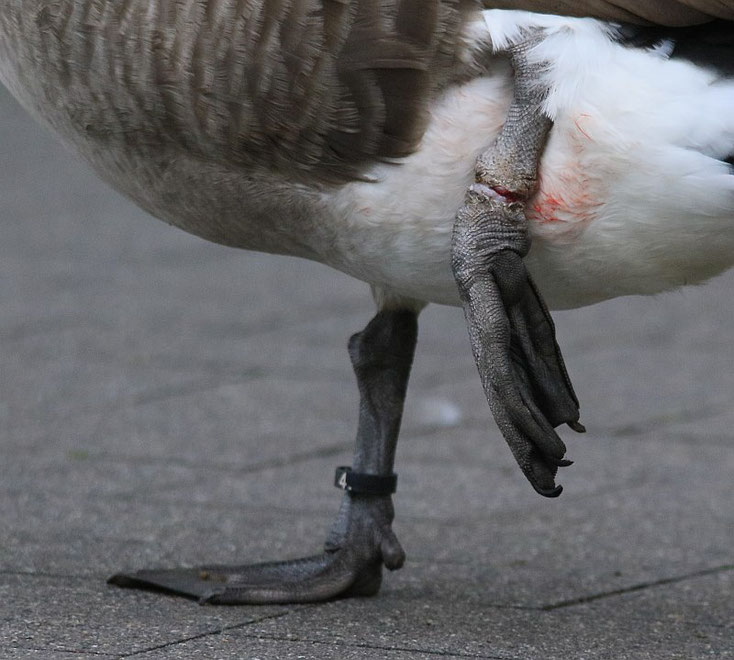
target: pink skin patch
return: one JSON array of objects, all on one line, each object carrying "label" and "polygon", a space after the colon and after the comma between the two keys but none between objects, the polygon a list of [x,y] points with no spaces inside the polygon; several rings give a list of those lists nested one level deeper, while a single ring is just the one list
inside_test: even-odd
[{"label": "pink skin patch", "polygon": [[477,194],[485,197],[489,199],[495,199],[499,201],[505,201],[505,198],[500,195],[495,189],[483,183],[475,182],[469,186],[469,190]]}]

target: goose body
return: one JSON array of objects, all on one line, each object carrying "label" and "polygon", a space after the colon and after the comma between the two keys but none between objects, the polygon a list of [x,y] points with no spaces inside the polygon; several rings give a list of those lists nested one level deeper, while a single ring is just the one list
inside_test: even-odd
[{"label": "goose body", "polygon": [[[461,304],[452,262],[452,230],[479,155],[488,151],[504,127],[513,98],[513,70],[502,52],[530,30],[541,29],[545,38],[527,56],[541,67],[537,85],[547,91],[543,110],[554,122],[540,164],[537,190],[525,206],[532,249],[525,261],[546,301],[554,308],[578,307],[620,295],[656,293],[705,280],[734,265],[734,71],[726,71],[716,50],[686,49],[690,33],[632,44],[622,28],[595,20],[479,9],[471,3],[413,0],[343,2],[339,1],[133,0],[4,0],[0,6],[0,79],[28,110],[56,131],[108,182],[158,218],[208,240],[235,247],[314,259],[371,284],[382,312],[349,346],[363,398],[355,459],[365,473],[390,474],[415,335],[410,317],[425,303]],[[344,593],[373,593],[379,586],[378,566],[399,567],[404,556],[391,531],[392,505],[383,482],[374,508],[368,514],[347,498],[328,540],[326,557],[254,572],[241,568],[221,579],[239,584],[226,597],[198,584],[182,592],[229,602],[273,602],[330,598]],[[577,404],[561,362],[549,371],[569,386],[563,397],[577,413],[548,414],[552,394],[538,405],[553,426],[578,421]],[[332,577],[334,552],[362,547],[377,555],[348,555],[349,572]],[[558,438],[550,465],[538,491],[549,495],[565,447]],[[364,364],[380,369],[402,352],[400,373],[376,384]],[[302,578],[311,588],[273,586],[276,573],[292,585]],[[151,582],[169,589],[180,581],[159,575]],[[504,434],[515,423],[494,410]],[[367,448],[385,445],[393,449],[370,454]],[[533,464],[526,461],[524,470],[532,482]]]},{"label": "goose body", "polygon": [[[40,47],[52,37],[29,29],[40,24],[43,3],[11,1],[2,11],[0,78],[28,108],[51,125],[109,182],[154,215],[206,239],[241,248],[286,254],[318,260],[378,287],[425,302],[459,304],[450,264],[450,235],[455,213],[472,178],[475,159],[492,143],[504,121],[512,92],[511,70],[502,58],[482,59],[492,36],[499,42],[520,24],[538,22],[538,15],[490,11],[465,19],[457,42],[457,82],[428,95],[425,130],[413,153],[386,163],[366,162],[359,172],[362,179],[338,183],[292,179],[288,173],[221,156],[206,133],[206,121],[191,107],[186,128],[195,147],[155,133],[155,103],[149,111],[128,86],[131,62],[101,51],[107,44],[101,27],[98,40],[71,53],[75,59],[85,54],[90,61],[70,61],[66,87],[61,86],[49,58],[64,52]],[[655,293],[709,278],[734,264],[734,176],[725,159],[734,153],[734,81],[713,69],[670,57],[676,50],[631,48],[615,42],[605,25],[594,20],[542,17],[558,34],[545,48],[554,61],[552,103],[555,125],[540,168],[540,189],[530,207],[532,245],[529,266],[550,307],[576,307],[619,295]],[[82,29],[73,14],[65,28],[69,34]],[[24,34],[11,33],[16,23],[25,24]]]}]

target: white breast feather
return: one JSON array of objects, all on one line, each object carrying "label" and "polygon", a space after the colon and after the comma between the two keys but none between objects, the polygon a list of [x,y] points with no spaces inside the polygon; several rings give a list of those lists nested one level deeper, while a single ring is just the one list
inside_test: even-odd
[{"label": "white breast feather", "polygon": [[[556,120],[541,166],[541,187],[529,210],[534,241],[528,261],[541,289],[552,307],[576,307],[619,295],[657,293],[683,284],[703,281],[734,264],[734,175],[721,159],[734,152],[734,83],[686,62],[667,59],[664,53],[623,47],[609,40],[610,26],[596,21],[494,10],[482,12],[492,44],[501,48],[522,37],[523,28],[536,23],[547,29],[547,37],[532,55],[551,64],[544,82],[550,90],[545,109]],[[419,150],[397,166],[381,165],[369,173],[381,184],[353,183],[328,201],[344,230],[338,232],[340,269],[410,297],[450,304],[459,303],[450,269],[450,236],[454,215],[472,178],[475,157],[492,143],[506,115],[511,93],[511,71],[501,65],[492,74],[446,92],[433,109],[431,122]]]}]

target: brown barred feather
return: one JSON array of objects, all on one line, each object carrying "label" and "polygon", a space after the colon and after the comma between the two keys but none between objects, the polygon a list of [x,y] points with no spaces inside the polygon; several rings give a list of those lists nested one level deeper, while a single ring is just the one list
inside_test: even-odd
[{"label": "brown barred feather", "polygon": [[[459,29],[467,4],[458,0],[46,0],[2,0],[18,7],[16,20],[31,22],[20,33],[42,39],[43,44],[33,50],[44,55],[36,64],[44,72],[46,104],[52,108],[58,98],[75,99],[73,125],[97,138],[158,145],[162,139],[200,157],[232,165],[252,165],[277,170],[289,177],[336,182],[357,178],[371,161],[405,155],[415,148],[424,128],[427,103],[438,88],[455,74]],[[6,7],[5,20],[14,12]]]}]

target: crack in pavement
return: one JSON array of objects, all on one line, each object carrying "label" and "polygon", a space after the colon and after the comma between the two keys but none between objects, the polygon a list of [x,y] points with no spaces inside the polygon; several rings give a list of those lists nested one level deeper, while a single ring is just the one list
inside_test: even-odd
[{"label": "crack in pavement", "polygon": [[389,646],[359,642],[352,643],[341,640],[326,640],[303,638],[293,636],[258,634],[244,634],[243,637],[261,640],[280,641],[298,643],[317,644],[327,646],[334,646],[382,651],[388,651],[414,653],[439,657],[474,658],[481,660],[513,660],[512,656],[484,655],[445,651],[429,650],[404,646]]},{"label": "crack in pavement", "polygon": [[14,650],[18,650],[38,652],[40,653],[67,654],[77,656],[81,655],[88,656],[94,656],[104,658],[119,658],[119,654],[84,650],[79,650],[60,648],[43,648],[18,645],[12,645],[7,648]]},{"label": "crack in pavement", "polygon": [[[291,452],[286,455],[253,463],[249,465],[236,465],[198,460],[190,460],[183,458],[176,458],[169,456],[145,456],[117,455],[109,453],[90,454],[84,454],[83,461],[91,463],[106,463],[140,465],[149,465],[153,466],[163,464],[167,466],[210,470],[240,475],[245,475],[260,472],[265,470],[291,466],[313,459],[326,458],[351,450],[352,442],[345,441],[300,452]],[[121,495],[116,493],[115,498]]]},{"label": "crack in pavement", "polygon": [[734,564],[727,564],[721,566],[703,569],[682,575],[646,582],[640,583],[626,587],[560,601],[546,605],[537,607],[528,607],[519,609],[535,609],[545,611],[552,611],[577,605],[644,590],[655,587],[679,583],[691,579],[730,571],[734,570]]},{"label": "crack in pavement", "polygon": [[116,657],[123,658],[128,658],[133,657],[197,640],[222,634],[229,631],[240,629],[253,624],[286,616],[294,610],[288,610],[284,612],[279,612],[262,616],[246,622],[226,626],[169,642],[152,646],[129,653],[120,654]]},{"label": "crack in pavement", "polygon": [[4,570],[0,570],[0,576],[17,577],[47,578],[50,579],[68,579],[79,580],[98,579],[98,575],[90,574],[84,575],[69,573],[59,573],[38,571],[26,570],[18,570],[6,569]]}]

